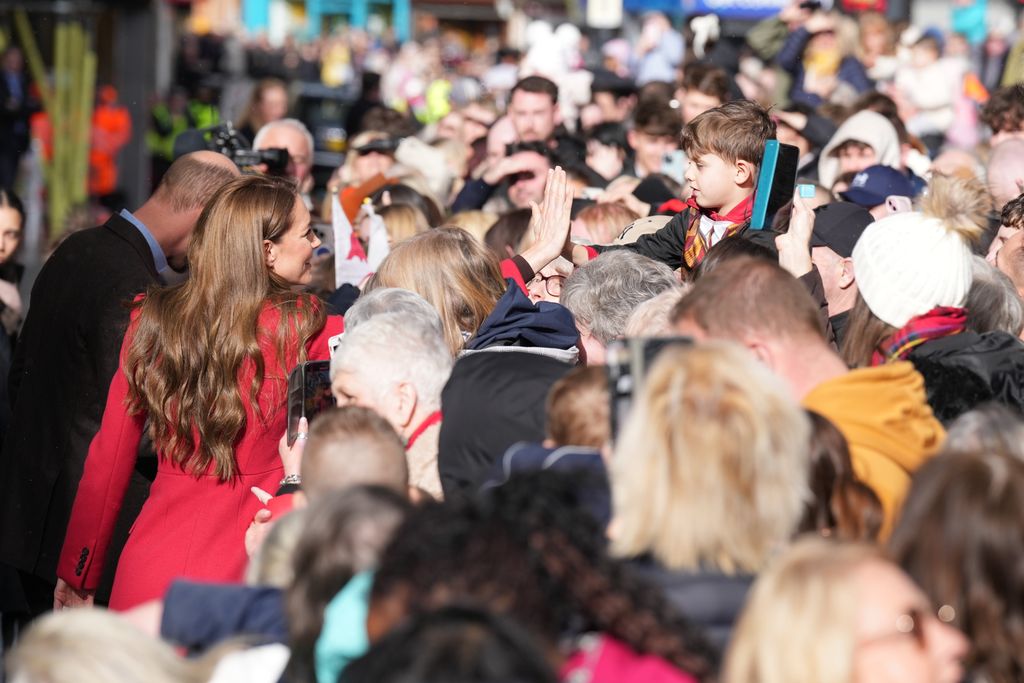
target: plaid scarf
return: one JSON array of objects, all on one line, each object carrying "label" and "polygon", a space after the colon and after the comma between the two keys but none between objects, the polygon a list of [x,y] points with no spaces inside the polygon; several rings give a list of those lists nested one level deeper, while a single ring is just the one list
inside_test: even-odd
[{"label": "plaid scarf", "polygon": [[697,205],[696,201],[691,198],[685,204],[691,211],[691,218],[686,233],[684,242],[683,259],[687,269],[692,271],[705,257],[709,248],[707,240],[700,232],[700,224],[702,215],[706,215],[714,221],[730,221],[723,239],[732,238],[749,225],[753,200],[753,196],[749,196],[726,215],[721,215],[711,211],[707,212]]},{"label": "plaid scarf", "polygon": [[928,341],[949,336],[963,332],[966,326],[966,309],[959,307],[937,307],[926,313],[912,318],[907,324],[881,343],[872,355],[871,366],[878,366],[891,361],[905,360],[914,349]]}]

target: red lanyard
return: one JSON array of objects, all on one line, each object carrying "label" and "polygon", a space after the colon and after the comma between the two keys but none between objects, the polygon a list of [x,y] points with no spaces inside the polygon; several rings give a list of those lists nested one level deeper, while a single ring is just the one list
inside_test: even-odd
[{"label": "red lanyard", "polygon": [[416,429],[410,436],[406,444],[406,450],[411,449],[417,440],[427,429],[436,424],[440,423],[442,419],[442,415],[440,411],[435,411],[428,416]]}]

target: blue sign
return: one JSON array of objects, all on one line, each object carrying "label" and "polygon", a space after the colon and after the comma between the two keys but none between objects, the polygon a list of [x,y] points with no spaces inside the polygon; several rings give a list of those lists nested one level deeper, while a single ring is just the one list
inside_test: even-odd
[{"label": "blue sign", "polygon": [[734,19],[759,20],[776,15],[788,4],[788,0],[682,0],[682,5],[686,14],[715,14],[723,18]]}]

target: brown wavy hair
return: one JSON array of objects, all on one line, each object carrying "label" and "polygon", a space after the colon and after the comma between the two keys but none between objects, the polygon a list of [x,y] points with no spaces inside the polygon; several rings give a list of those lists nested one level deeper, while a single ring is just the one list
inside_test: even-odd
[{"label": "brown wavy hair", "polygon": [[[153,288],[137,304],[138,311],[125,355],[124,368],[129,386],[127,406],[130,415],[149,414],[151,438],[158,452],[199,477],[213,462],[216,475],[223,481],[236,475],[235,444],[246,427],[246,401],[261,420],[258,398],[265,378],[265,362],[259,341],[273,343],[282,368],[305,360],[305,342],[325,325],[326,311],[313,297],[291,291],[290,284],[271,271],[266,262],[264,240],[276,242],[291,228],[298,195],[292,182],[263,176],[242,176],[226,184],[201,213],[189,246],[190,279],[172,288]],[[259,330],[259,316],[268,304],[280,310],[281,318],[276,330]],[[239,384],[239,371],[247,362],[255,366],[255,377],[247,392]]]}]

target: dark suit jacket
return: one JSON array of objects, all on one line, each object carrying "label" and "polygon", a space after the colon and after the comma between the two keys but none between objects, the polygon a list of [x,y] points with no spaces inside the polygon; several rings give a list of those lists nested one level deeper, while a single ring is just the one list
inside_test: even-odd
[{"label": "dark suit jacket", "polygon": [[110,383],[118,364],[120,348],[129,318],[129,304],[134,296],[156,283],[158,278],[152,254],[145,239],[133,225],[115,213],[105,224],[70,236],[46,262],[33,287],[29,310],[13,360],[9,383],[13,417],[0,454],[0,561],[54,583],[56,566],[90,442],[99,428]]}]

